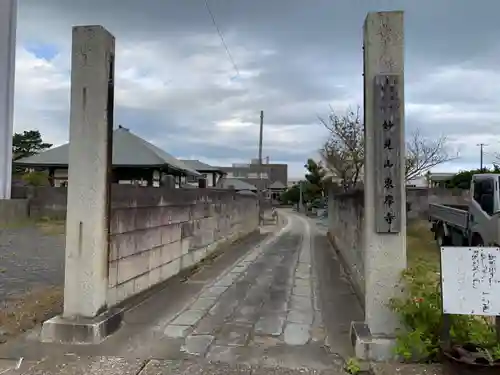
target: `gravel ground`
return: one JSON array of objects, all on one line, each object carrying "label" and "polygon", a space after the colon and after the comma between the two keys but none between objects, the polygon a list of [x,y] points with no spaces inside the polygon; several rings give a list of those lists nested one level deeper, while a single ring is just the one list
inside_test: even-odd
[{"label": "gravel ground", "polygon": [[64,280],[64,236],[60,234],[47,234],[38,226],[34,224],[16,228],[0,228],[0,303],[4,303],[13,298],[21,297],[30,290],[41,287],[62,285]]},{"label": "gravel ground", "polygon": [[443,366],[439,364],[412,364],[390,363],[376,363],[372,365],[372,371],[374,375],[457,375],[455,374],[451,374],[445,370]]}]

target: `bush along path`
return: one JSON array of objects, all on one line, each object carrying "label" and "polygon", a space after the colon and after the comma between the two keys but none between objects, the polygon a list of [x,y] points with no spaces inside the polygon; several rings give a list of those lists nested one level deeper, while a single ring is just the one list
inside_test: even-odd
[{"label": "bush along path", "polygon": [[[451,325],[450,338],[453,345],[451,350],[442,351],[441,338],[443,322],[440,280],[439,250],[433,242],[429,233],[425,233],[422,229],[408,228],[408,269],[402,274],[402,297],[392,300],[390,304],[392,309],[400,316],[402,328],[397,337],[396,354],[406,362],[414,363],[419,362],[425,363],[444,362],[454,367],[453,374],[467,373],[490,368],[495,373],[500,374],[500,344],[497,340],[494,321],[488,317],[461,315],[454,315],[450,316]],[[418,241],[412,241],[412,236],[418,239]]]}]

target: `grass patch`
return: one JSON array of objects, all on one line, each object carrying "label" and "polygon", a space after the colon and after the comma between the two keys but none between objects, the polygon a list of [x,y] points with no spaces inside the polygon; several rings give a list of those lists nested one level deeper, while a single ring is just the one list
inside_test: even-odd
[{"label": "grass patch", "polygon": [[10,337],[15,336],[32,328],[62,311],[63,301],[63,287],[44,287],[34,289],[22,296],[4,303],[0,310],[0,326],[3,332],[0,335],[0,343]]},{"label": "grass patch", "polygon": [[45,217],[38,219],[26,219],[9,222],[0,224],[0,229],[9,229],[13,230],[25,228],[30,227],[35,227],[39,229],[43,234],[48,235],[61,235],[65,233],[65,220],[60,220],[52,219]]},{"label": "grass patch", "polygon": [[430,271],[439,271],[440,254],[439,249],[434,238],[434,234],[430,230],[428,222],[419,220],[409,223],[407,229],[407,255],[408,267],[411,268],[421,264],[428,266]]},{"label": "grass patch", "polygon": [[60,235],[65,234],[65,227],[66,221],[64,220],[57,220],[46,218],[40,218],[42,219],[36,221],[35,224],[41,231],[43,233],[47,235]]},{"label": "grass patch", "polygon": [[18,229],[28,227],[34,225],[35,221],[30,219],[21,219],[23,220],[19,220],[4,222],[0,223],[0,229]]}]

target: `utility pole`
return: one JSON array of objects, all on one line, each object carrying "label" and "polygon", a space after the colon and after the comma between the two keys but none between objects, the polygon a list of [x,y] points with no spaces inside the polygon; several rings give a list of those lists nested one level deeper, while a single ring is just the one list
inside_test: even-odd
[{"label": "utility pole", "polygon": [[259,187],[258,191],[259,209],[259,225],[263,219],[263,199],[262,176],[262,171],[263,167],[262,158],[263,131],[263,125],[264,113],[261,109],[260,116],[260,122],[259,145],[258,157],[259,161]]},{"label": "utility pole", "polygon": [[484,170],[483,169],[484,150],[484,146],[488,146],[487,145],[483,143],[479,143],[481,144],[476,145],[480,147],[480,171]]},{"label": "utility pole", "polygon": [[16,38],[17,22],[17,8],[18,4],[17,0],[0,0],[0,200],[7,199],[11,199],[12,177],[12,148],[13,126],[14,91],[15,71]]},{"label": "utility pole", "polygon": [[297,211],[302,212],[303,210],[303,181],[300,181],[299,184],[299,210]]}]

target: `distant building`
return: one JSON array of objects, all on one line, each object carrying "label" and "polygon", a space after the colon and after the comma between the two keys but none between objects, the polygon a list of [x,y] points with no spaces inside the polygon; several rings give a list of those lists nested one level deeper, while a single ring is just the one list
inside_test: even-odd
[{"label": "distant building", "polygon": [[304,180],[304,178],[289,178],[287,182],[287,188],[290,188],[294,186],[299,184],[300,181]]},{"label": "distant building", "polygon": [[[112,182],[116,183],[135,184],[143,186],[160,186],[164,180],[164,176],[174,176],[176,185],[180,186],[182,177],[194,177],[199,178],[201,174],[166,152],[129,131],[129,129],[119,126],[113,133],[112,166]],[[69,143],[68,143],[31,156],[14,161],[15,166],[31,169],[40,169],[48,171],[50,181],[52,186],[59,186],[67,184],[68,176],[69,152]]]},{"label": "distant building", "polygon": [[285,185],[279,181],[275,181],[275,182],[271,184],[268,188],[268,195],[272,201],[279,201],[282,193],[288,188]]},{"label": "distant building", "polygon": [[409,187],[425,188],[429,186],[426,176],[418,176],[416,177],[411,179],[406,182],[406,186]]},{"label": "distant building", "polygon": [[438,173],[430,172],[428,176],[429,183],[430,187],[446,187],[447,182],[451,181],[452,179],[457,173],[442,173],[436,172]]},{"label": "distant building", "polygon": [[225,172],[221,168],[212,166],[202,162],[198,160],[191,160],[181,159],[182,162],[192,169],[195,170],[201,174],[201,176],[189,176],[185,177],[183,183],[195,186],[198,186],[198,179],[202,178],[206,179],[207,183],[207,187],[216,187],[218,180],[224,176]]},{"label": "distant building", "polygon": [[223,177],[217,182],[217,186],[218,188],[227,189],[233,189],[237,191],[238,192],[246,192],[257,193],[257,187],[244,181],[240,179],[238,179]]},{"label": "distant building", "polygon": [[234,164],[230,167],[217,167],[226,173],[226,177],[230,179],[239,179],[257,187],[263,190],[268,190],[271,185],[276,182],[279,182],[286,187],[288,179],[288,165],[286,164],[270,163],[262,164],[262,169],[260,170],[259,164],[257,159],[253,159],[251,164]]}]

